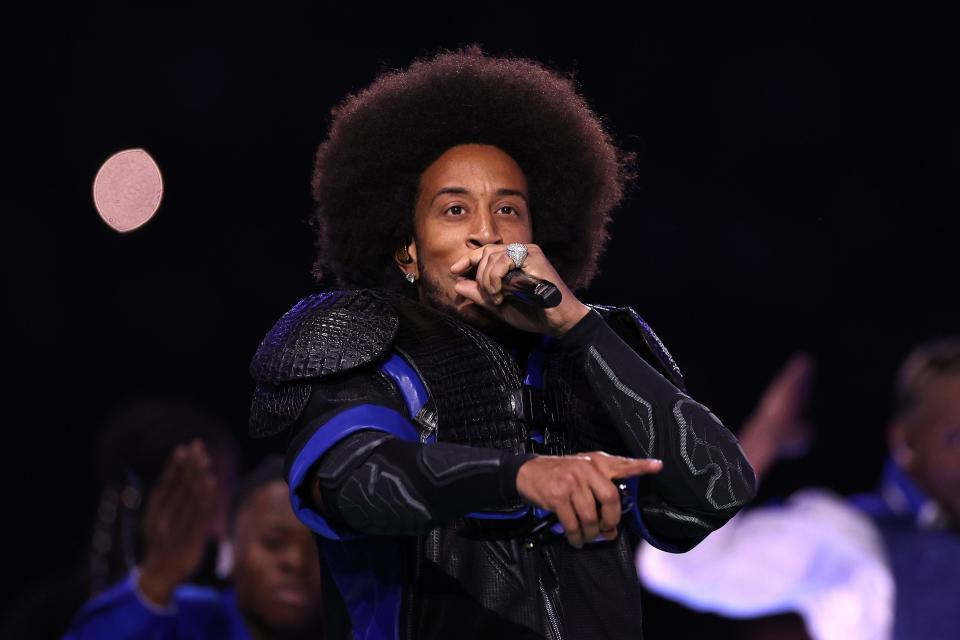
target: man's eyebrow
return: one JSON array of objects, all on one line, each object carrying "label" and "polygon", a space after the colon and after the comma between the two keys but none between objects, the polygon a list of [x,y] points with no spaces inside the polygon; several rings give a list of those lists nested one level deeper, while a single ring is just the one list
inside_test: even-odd
[{"label": "man's eyebrow", "polygon": [[[465,195],[473,195],[466,187],[453,186],[444,187],[437,191],[431,200],[431,204],[439,197],[444,194]],[[496,190],[495,195],[499,197],[508,196],[516,196],[521,197],[527,203],[527,196],[523,191],[506,188]]]}]

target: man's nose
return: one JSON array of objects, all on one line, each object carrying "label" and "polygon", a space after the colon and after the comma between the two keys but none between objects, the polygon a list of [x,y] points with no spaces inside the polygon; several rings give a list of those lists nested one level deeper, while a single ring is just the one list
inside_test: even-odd
[{"label": "man's nose", "polygon": [[474,217],[474,221],[468,237],[469,244],[474,247],[479,247],[489,244],[499,244],[503,242],[502,237],[497,224],[497,220],[493,213],[488,210],[480,210]]}]

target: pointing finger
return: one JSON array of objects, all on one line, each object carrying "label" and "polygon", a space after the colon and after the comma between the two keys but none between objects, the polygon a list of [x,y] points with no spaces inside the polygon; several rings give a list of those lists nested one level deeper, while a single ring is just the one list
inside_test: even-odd
[{"label": "pointing finger", "polygon": [[640,458],[636,459],[628,458],[620,458],[608,466],[609,471],[613,472],[612,478],[621,478],[653,474],[658,472],[663,468],[663,463],[660,459],[646,458]]}]

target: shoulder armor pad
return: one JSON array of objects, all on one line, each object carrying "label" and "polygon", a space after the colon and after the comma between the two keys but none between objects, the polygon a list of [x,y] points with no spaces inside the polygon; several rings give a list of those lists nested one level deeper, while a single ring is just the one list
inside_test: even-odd
[{"label": "shoulder armor pad", "polygon": [[260,344],[250,366],[250,373],[256,382],[274,384],[328,376],[340,372],[347,371],[374,361],[388,350],[394,340],[398,326],[398,316],[389,301],[374,291],[363,289],[350,291],[336,291],[311,295],[300,301],[277,322]]},{"label": "shoulder armor pad", "polygon": [[598,311],[613,330],[631,347],[681,391],[685,391],[685,383],[679,368],[659,338],[650,327],[632,307],[617,307],[598,305],[588,305]]}]

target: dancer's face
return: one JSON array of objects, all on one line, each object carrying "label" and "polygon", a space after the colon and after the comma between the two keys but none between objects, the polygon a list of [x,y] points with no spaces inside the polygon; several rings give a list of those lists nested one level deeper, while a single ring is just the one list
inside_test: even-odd
[{"label": "dancer's face", "polygon": [[903,466],[926,492],[960,521],[960,374],[933,377],[924,383],[915,408],[911,411],[901,431],[905,449],[900,461]]},{"label": "dancer's face", "polygon": [[278,480],[257,488],[237,514],[234,526],[235,562],[233,578],[239,605],[247,621],[258,630],[282,634],[297,633],[318,625],[321,608],[321,587],[319,557],[311,532],[296,518],[291,508],[287,488],[283,481]]},{"label": "dancer's face", "polygon": [[532,228],[527,181],[521,168],[508,154],[493,145],[465,144],[449,148],[421,174],[414,218],[414,240],[406,247],[413,263],[405,265],[398,261],[402,270],[417,274],[420,300],[428,305],[454,313],[469,323],[479,326],[486,326],[497,321],[486,310],[460,295],[453,289],[456,282],[464,277],[450,274],[450,266],[470,251],[488,244],[532,243]]}]

